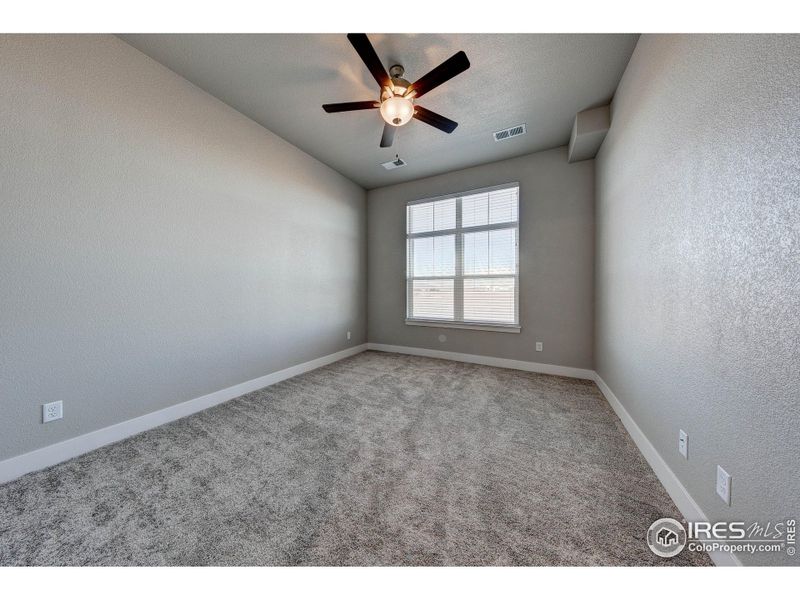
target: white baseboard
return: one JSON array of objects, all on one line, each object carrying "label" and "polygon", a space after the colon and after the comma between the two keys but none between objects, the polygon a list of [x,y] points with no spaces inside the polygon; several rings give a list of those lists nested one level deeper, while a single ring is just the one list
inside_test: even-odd
[{"label": "white baseboard", "polygon": [[368,343],[368,350],[397,353],[450,360],[525,371],[590,380],[594,380],[595,373],[591,370],[578,368],[487,356],[421,348],[372,343]]},{"label": "white baseboard", "polygon": [[356,346],[229,387],[224,389],[119,423],[14,457],[0,461],[0,483],[7,482],[27,473],[51,466],[112,443],[225,402],[240,396],[284,380],[327,365],[367,350],[367,343]]},{"label": "white baseboard", "polygon": [[[687,521],[708,521],[708,518],[646,436],[616,396],[602,378],[595,372],[595,381],[604,396],[623,424],[627,431],[679,510]],[[742,566],[741,561],[732,553],[716,551],[708,554],[716,566]]]}]

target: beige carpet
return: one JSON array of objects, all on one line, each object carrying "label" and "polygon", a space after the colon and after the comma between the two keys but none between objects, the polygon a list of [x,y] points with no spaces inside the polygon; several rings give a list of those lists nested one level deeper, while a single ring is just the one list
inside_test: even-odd
[{"label": "beige carpet", "polygon": [[645,544],[645,531],[656,518],[680,515],[593,382],[417,357],[368,352],[283,382],[0,487],[0,565],[585,565],[710,564],[707,556],[685,551],[674,559],[659,559]]}]

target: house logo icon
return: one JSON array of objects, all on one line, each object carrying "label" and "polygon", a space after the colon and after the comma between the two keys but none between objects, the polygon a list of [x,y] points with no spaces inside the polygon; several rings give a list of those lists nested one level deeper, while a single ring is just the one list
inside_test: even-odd
[{"label": "house logo icon", "polygon": [[673,557],[680,553],[685,547],[687,539],[686,531],[683,525],[677,520],[670,518],[663,518],[654,522],[647,531],[647,543],[653,553],[661,557],[668,558]]},{"label": "house logo icon", "polygon": [[664,527],[657,533],[656,537],[657,541],[662,545],[667,546],[671,546],[677,543],[678,537],[676,533],[669,529]]}]

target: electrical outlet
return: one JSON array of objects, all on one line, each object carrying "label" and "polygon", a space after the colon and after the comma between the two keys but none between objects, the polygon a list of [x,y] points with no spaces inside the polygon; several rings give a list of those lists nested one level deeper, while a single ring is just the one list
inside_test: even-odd
[{"label": "electrical outlet", "polygon": [[351,332],[349,331],[347,331],[347,340],[350,340],[351,338]]},{"label": "electrical outlet", "polygon": [[63,405],[62,401],[57,401],[42,405],[42,415],[43,423],[45,423],[63,418]]},{"label": "electrical outlet", "polygon": [[543,349],[543,343],[541,342],[536,342],[535,346],[535,350],[540,353]]},{"label": "electrical outlet", "polygon": [[717,467],[716,490],[718,495],[727,505],[731,505],[731,477],[719,464]]},{"label": "electrical outlet", "polygon": [[681,455],[688,460],[688,434],[682,430],[679,430],[678,450]]}]

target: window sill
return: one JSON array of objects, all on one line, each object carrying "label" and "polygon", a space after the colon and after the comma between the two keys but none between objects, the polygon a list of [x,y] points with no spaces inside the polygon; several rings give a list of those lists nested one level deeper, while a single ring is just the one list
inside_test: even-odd
[{"label": "window sill", "polygon": [[504,325],[492,324],[470,323],[461,323],[459,322],[415,320],[406,319],[405,325],[430,327],[462,329],[508,333],[521,333],[521,327],[517,325]]}]

